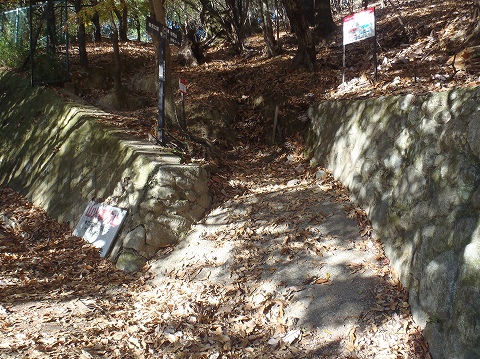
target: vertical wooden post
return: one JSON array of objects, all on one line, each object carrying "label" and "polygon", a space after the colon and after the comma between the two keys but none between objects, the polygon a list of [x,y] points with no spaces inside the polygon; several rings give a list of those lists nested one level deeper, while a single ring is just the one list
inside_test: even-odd
[{"label": "vertical wooden post", "polygon": [[158,119],[157,138],[159,142],[162,146],[165,145],[165,137],[164,133],[165,123],[165,93],[164,95],[165,88],[166,66],[166,62],[165,58],[166,54],[166,40],[163,36],[158,39],[159,41],[159,93],[158,114],[159,118]]},{"label": "vertical wooden post", "polygon": [[273,133],[272,136],[272,145],[275,144],[276,134],[278,123],[278,112],[279,108],[278,105],[276,105],[274,113]]},{"label": "vertical wooden post", "polygon": [[375,21],[374,26],[375,31],[373,39],[374,65],[374,79],[376,83],[378,80],[378,70],[377,51],[377,40],[376,21],[376,9],[374,6],[374,17]]}]

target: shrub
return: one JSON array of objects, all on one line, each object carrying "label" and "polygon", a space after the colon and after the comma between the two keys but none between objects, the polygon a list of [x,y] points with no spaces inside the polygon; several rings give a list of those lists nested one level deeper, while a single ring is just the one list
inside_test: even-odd
[{"label": "shrub", "polygon": [[18,69],[21,67],[29,55],[29,45],[27,41],[23,41],[15,43],[13,40],[4,34],[0,35],[0,65]]}]

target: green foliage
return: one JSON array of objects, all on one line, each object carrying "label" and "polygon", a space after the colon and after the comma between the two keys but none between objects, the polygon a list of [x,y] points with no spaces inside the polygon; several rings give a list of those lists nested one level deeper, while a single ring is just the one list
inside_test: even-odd
[{"label": "green foliage", "polygon": [[15,43],[12,39],[7,36],[0,36],[0,65],[18,69],[23,65],[29,54],[29,43],[26,41]]},{"label": "green foliage", "polygon": [[28,14],[27,8],[18,9],[17,11],[11,11],[18,5],[22,5],[19,3],[16,4],[12,1],[3,4],[4,8],[10,10],[6,12],[0,12],[0,65],[16,68],[21,68],[29,53],[29,37]]},{"label": "green foliage", "polygon": [[0,3],[0,12],[2,12],[18,8],[25,7],[29,5],[29,2],[26,0],[22,1],[10,0],[1,0]]},{"label": "green foliage", "polygon": [[166,16],[168,21],[172,23],[176,26],[180,26],[185,32],[189,28],[197,28],[201,26],[202,22],[200,18],[200,15],[202,7],[200,1],[196,0],[189,1],[169,0],[165,1]]},{"label": "green foliage", "polygon": [[129,34],[130,38],[135,38],[138,36],[137,31],[141,32],[140,33],[140,38],[146,40],[145,25],[146,21],[146,17],[150,15],[150,9],[148,1],[143,1],[127,0],[127,4],[129,13]]}]

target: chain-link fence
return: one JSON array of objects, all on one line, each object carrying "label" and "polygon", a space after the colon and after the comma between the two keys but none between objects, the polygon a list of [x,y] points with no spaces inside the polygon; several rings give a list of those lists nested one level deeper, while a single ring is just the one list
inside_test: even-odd
[{"label": "chain-link fence", "polygon": [[32,85],[62,82],[67,81],[69,77],[67,20],[68,13],[66,0],[59,0],[39,1],[31,0],[29,7],[20,8],[0,14],[0,64],[26,70],[30,64]]},{"label": "chain-link fence", "polygon": [[8,11],[0,14],[0,33],[4,36],[11,38],[14,44],[18,44],[21,40],[23,34],[28,34],[29,24],[28,12],[28,8],[19,8],[14,10]]},{"label": "chain-link fence", "polygon": [[0,64],[6,66],[17,68],[21,67],[28,57],[29,53],[30,40],[29,35],[30,31],[29,24],[29,8],[19,8],[14,10],[8,11],[0,14]]}]

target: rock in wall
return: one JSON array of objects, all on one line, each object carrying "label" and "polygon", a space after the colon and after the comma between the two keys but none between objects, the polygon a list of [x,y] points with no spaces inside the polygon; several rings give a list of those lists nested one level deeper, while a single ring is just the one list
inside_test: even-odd
[{"label": "rock in wall", "polygon": [[401,282],[409,291],[409,300],[415,320],[423,328],[434,359],[480,358],[480,88],[467,88],[420,96],[406,95],[363,100],[352,100],[321,103],[308,109],[311,124],[308,141],[313,154],[312,163],[322,165],[332,170],[334,177],[347,185],[354,200],[364,207],[372,221],[376,234],[384,244],[386,253],[399,275]]},{"label": "rock in wall", "polygon": [[76,225],[88,202],[93,198],[100,198],[112,205],[128,209],[129,213],[126,223],[110,255],[118,267],[127,271],[136,271],[161,248],[176,243],[207,210],[211,202],[206,171],[196,165],[182,164],[179,157],[158,146],[134,139],[115,128],[103,124],[98,120],[110,115],[42,88],[31,88],[27,81],[11,73],[0,71],[0,183],[15,189],[43,208],[57,220],[69,223],[72,228]]}]

